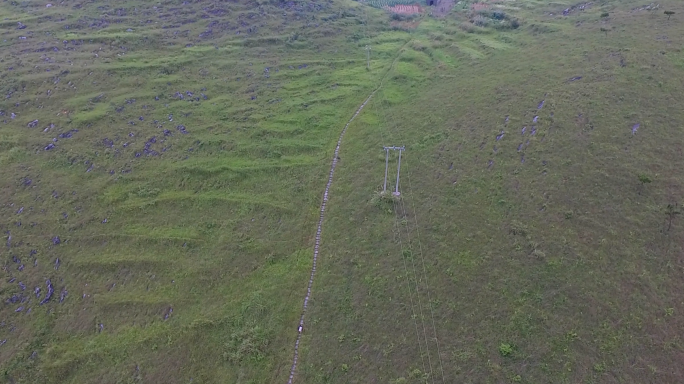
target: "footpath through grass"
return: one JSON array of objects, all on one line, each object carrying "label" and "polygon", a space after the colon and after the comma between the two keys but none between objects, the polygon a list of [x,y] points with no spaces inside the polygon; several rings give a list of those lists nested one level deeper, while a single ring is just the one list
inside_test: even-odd
[{"label": "footpath through grass", "polygon": [[[378,81],[382,64],[402,42],[401,37],[387,39],[385,50],[377,49],[378,72],[368,72],[357,36],[366,14],[353,2],[328,3],[124,2],[111,3],[66,1],[49,7],[32,2],[0,4],[2,38],[0,158],[1,225],[4,236],[0,323],[0,363],[5,381],[29,383],[210,382],[278,382],[286,379],[311,257],[315,222],[332,148],[341,128]],[[374,24],[377,31],[390,28],[386,22]]]}]

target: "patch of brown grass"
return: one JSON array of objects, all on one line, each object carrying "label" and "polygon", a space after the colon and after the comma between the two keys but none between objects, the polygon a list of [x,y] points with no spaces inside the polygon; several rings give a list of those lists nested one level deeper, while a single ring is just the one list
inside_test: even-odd
[{"label": "patch of brown grass", "polygon": [[418,5],[413,4],[415,5],[397,5],[390,7],[385,7],[385,9],[393,13],[401,14],[405,15],[409,15],[422,13],[422,8]]},{"label": "patch of brown grass", "polygon": [[471,10],[476,11],[483,10],[489,8],[489,5],[485,3],[481,3],[473,3],[471,6]]}]

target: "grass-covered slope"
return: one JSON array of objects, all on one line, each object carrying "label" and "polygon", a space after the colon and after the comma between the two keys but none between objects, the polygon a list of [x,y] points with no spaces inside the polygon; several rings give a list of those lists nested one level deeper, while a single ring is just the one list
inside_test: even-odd
[{"label": "grass-covered slope", "polygon": [[[366,383],[613,383],[682,382],[683,277],[682,221],[667,205],[681,203],[684,177],[681,166],[682,130],[682,23],[663,15],[663,9],[684,12],[678,2],[663,2],[656,12],[635,9],[643,3],[618,2],[561,15],[572,4],[518,10],[525,23],[514,33],[495,33],[489,28],[450,44],[442,43],[455,33],[452,21],[415,34],[390,75],[390,79],[348,134],[330,201],[310,328],[305,336],[303,382]],[[402,161],[401,203],[372,199],[382,187],[385,157],[378,144],[407,145]],[[439,56],[443,53],[458,60],[456,69]]]},{"label": "grass-covered slope", "polygon": [[[462,1],[445,18],[391,16],[361,3],[337,0],[304,2],[112,2],[0,2],[0,89],[0,226],[4,234],[0,288],[0,365],[4,381],[18,383],[133,383],[286,383],[308,278],[319,208],[337,136],[356,109],[384,79],[379,90],[346,132],[326,212],[318,271],[304,331],[295,383],[544,382],[678,382],[682,380],[682,225],[678,213],[683,175],[680,167],[684,60],[680,3],[666,0],[654,11],[633,0],[582,4],[520,0],[492,3],[477,14]],[[384,172],[383,145],[404,145],[399,201],[376,198]],[[366,44],[371,46],[370,70],[366,70]]]},{"label": "grass-covered slope", "polygon": [[[66,1],[49,7],[35,2],[0,3],[2,25],[0,146],[1,224],[3,235],[0,331],[0,366],[9,382],[229,382],[273,382],[287,377],[310,259],[316,214],[332,148],[341,127],[372,88],[379,72],[366,72],[363,48],[354,36],[364,16],[357,4],[349,2],[82,2]],[[48,278],[54,294],[44,305]]]}]

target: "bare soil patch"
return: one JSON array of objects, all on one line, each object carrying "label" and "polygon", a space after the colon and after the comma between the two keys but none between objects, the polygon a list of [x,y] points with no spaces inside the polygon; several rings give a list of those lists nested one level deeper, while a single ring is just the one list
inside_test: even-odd
[{"label": "bare soil patch", "polygon": [[489,5],[486,3],[474,3],[471,5],[471,9],[474,11],[483,10],[489,8]]},{"label": "bare soil patch", "polygon": [[385,7],[385,9],[393,13],[407,15],[418,14],[422,13],[423,9],[418,5],[413,4],[415,5],[397,5],[390,7]]}]

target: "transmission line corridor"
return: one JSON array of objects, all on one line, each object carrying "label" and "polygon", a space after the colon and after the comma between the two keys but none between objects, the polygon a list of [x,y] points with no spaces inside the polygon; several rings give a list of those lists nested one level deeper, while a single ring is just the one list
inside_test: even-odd
[{"label": "transmission line corridor", "polygon": [[[404,157],[404,168],[408,183],[408,189],[412,212],[406,207],[406,194],[399,192],[401,157],[401,151],[398,161],[397,181],[395,187],[396,192],[392,196],[393,210],[395,217],[395,235],[400,251],[399,257],[403,259],[405,279],[409,294],[409,300],[411,308],[411,316],[414,320],[418,348],[424,372],[433,384],[435,383],[435,370],[438,370],[442,383],[446,383],[433,309],[427,272],[420,235],[419,225],[408,163],[410,156]],[[374,100],[373,105],[383,127],[379,127],[381,145],[401,145],[405,144],[396,142],[395,133],[398,125],[396,118],[387,112],[383,102],[382,92]],[[420,257],[421,262],[417,263],[416,256]],[[405,226],[405,235],[400,228]],[[420,319],[420,328],[416,319]],[[414,243],[418,243],[416,251]],[[435,353],[437,358],[432,360]],[[384,186],[383,193],[387,193]]]},{"label": "transmission line corridor", "polygon": [[[394,235],[399,244],[400,252],[399,257],[403,259],[405,279],[412,318],[418,346],[418,350],[423,370],[435,384],[435,371],[438,366],[441,373],[442,383],[445,383],[444,374],[433,313],[430,300],[429,288],[420,238],[417,230],[418,220],[414,221],[417,239],[423,275],[417,267],[415,257],[405,258],[404,253],[412,254],[412,245],[410,225],[404,226],[407,233],[403,234],[400,215],[406,217],[407,213],[403,198],[394,203],[395,222]],[[334,152],[328,177],[319,211],[319,215],[316,231],[312,264],[309,280],[298,325],[291,368],[288,380],[288,384],[294,383],[299,357],[299,349],[304,329],[305,318],[311,297],[320,249],[326,206],[329,200],[331,187],[335,170],[338,162],[342,141],[351,123],[362,111],[378,91],[382,90],[384,83],[391,73],[405,48],[411,41],[410,37],[401,46],[377,86],[369,95],[346,123],[339,136]],[[391,140],[393,135],[387,122],[386,113],[382,105],[382,114],[378,110],[377,101],[373,103],[376,115],[384,121],[384,126]],[[395,145],[385,142],[386,137],[381,127],[380,132],[382,145]],[[365,48],[368,55],[367,65],[370,70],[370,48],[367,44]],[[368,32],[364,31],[367,39],[369,39]],[[414,217],[416,212],[414,203]],[[413,197],[411,192],[411,201]]]},{"label": "transmission line corridor", "polygon": [[408,41],[398,50],[398,53],[381,79],[378,87],[373,90],[347,122],[340,134],[335,148],[330,169],[319,212],[319,218],[315,238],[314,251],[311,271],[306,293],[304,299],[302,311],[298,325],[293,358],[288,380],[288,384],[293,384],[299,356],[299,348],[304,327],[305,317],[308,308],[308,304],[311,297],[313,284],[315,276],[321,241],[321,236],[325,214],[326,205],[329,199],[329,194],[338,160],[342,141],[347,130],[352,121],[358,116],[366,105],[382,86],[384,81],[399,57],[403,49]]}]

